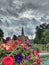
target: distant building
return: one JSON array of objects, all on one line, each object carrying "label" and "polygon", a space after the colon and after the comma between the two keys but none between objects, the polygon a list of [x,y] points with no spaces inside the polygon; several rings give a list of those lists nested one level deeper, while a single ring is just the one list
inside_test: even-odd
[{"label": "distant building", "polygon": [[22,28],[21,35],[18,36],[18,39],[24,42],[25,42],[25,40],[29,39],[26,35],[25,37],[23,26]]}]

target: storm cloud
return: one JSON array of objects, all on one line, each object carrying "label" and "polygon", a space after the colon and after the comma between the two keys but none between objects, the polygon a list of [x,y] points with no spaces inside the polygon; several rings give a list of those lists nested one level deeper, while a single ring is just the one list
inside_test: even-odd
[{"label": "storm cloud", "polygon": [[4,35],[5,37],[10,36],[12,36],[14,34],[18,35],[21,34],[21,30],[22,26],[24,27],[25,35],[29,35],[27,36],[31,39],[32,38],[34,38],[36,30],[35,31],[36,26],[41,24],[44,23],[49,23],[49,0],[0,0],[0,28],[2,28],[5,34]]}]

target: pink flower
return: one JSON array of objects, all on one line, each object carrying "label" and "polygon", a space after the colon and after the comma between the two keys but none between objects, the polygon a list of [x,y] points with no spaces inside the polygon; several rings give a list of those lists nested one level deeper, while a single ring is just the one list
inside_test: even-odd
[{"label": "pink flower", "polygon": [[4,48],[8,51],[11,51],[12,49],[11,45],[9,48]]},{"label": "pink flower", "polygon": [[22,46],[22,51],[23,49],[24,51],[25,47],[24,43],[19,44]]},{"label": "pink flower", "polygon": [[49,48],[49,43],[47,45]]},{"label": "pink flower", "polygon": [[36,50],[34,50],[34,55],[39,57],[39,52]]},{"label": "pink flower", "polygon": [[24,63],[20,63],[20,65],[27,65]]},{"label": "pink flower", "polygon": [[33,52],[33,49],[30,47],[27,49],[31,52]]},{"label": "pink flower", "polygon": [[38,65],[38,63],[36,62],[34,62],[33,65]]},{"label": "pink flower", "polygon": [[20,40],[16,40],[16,41],[17,44],[21,44],[21,41]]},{"label": "pink flower", "polygon": [[14,63],[14,61],[12,57],[10,56],[4,56],[6,57],[2,58],[2,63],[5,65],[13,65]]},{"label": "pink flower", "polygon": [[13,50],[12,49],[12,47],[7,44],[2,44],[3,48],[7,51]]},{"label": "pink flower", "polygon": [[13,40],[11,39],[6,43],[13,44]]}]

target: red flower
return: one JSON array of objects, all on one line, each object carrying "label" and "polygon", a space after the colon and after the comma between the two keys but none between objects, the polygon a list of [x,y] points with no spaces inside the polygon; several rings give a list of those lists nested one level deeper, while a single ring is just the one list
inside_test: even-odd
[{"label": "red flower", "polygon": [[42,62],[40,58],[37,58],[36,61],[37,63],[41,63]]},{"label": "red flower", "polygon": [[5,65],[13,65],[14,63],[14,61],[12,57],[10,56],[6,56],[2,59],[2,63]]},{"label": "red flower", "polygon": [[24,63],[20,63],[20,65],[27,65]]},{"label": "red flower", "polygon": [[17,48],[16,44],[12,44],[12,46],[11,44],[12,48],[15,48],[13,49]]}]

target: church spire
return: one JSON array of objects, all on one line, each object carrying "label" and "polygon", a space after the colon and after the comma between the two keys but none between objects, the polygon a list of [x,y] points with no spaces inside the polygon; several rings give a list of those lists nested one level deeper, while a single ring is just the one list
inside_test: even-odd
[{"label": "church spire", "polygon": [[22,26],[22,35],[24,35],[24,30]]}]

